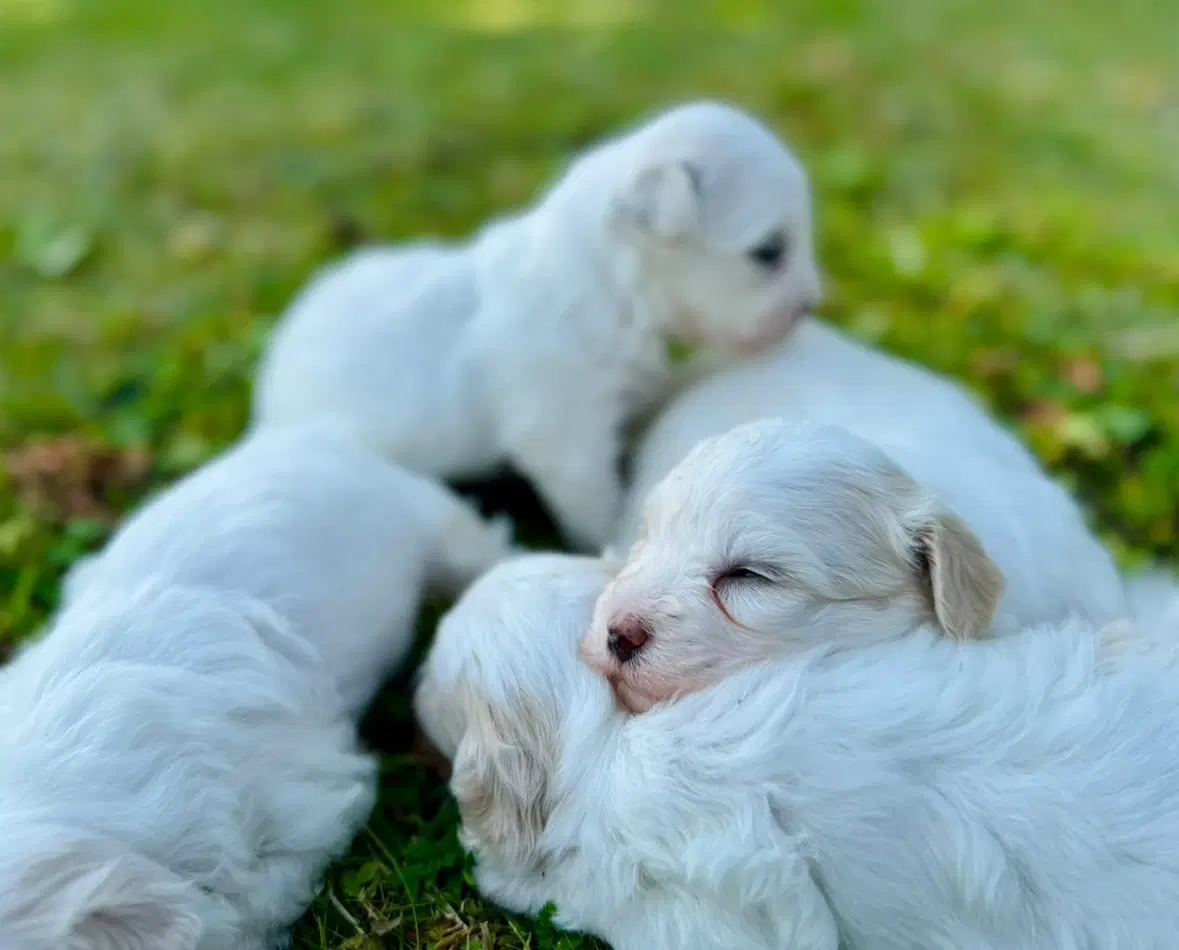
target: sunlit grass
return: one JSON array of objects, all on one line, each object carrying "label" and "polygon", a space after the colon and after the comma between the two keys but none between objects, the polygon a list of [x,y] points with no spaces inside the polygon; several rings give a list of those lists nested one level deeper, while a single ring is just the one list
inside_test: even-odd
[{"label": "sunlit grass", "polygon": [[67,11],[68,0],[0,0],[0,23],[6,20],[18,21],[26,23],[41,24],[52,22],[62,17]]},{"label": "sunlit grass", "polygon": [[643,0],[577,0],[559,5],[543,0],[464,0],[449,5],[442,13],[445,23],[493,34],[506,34],[539,27],[610,28],[641,21],[650,12],[645,10]]}]

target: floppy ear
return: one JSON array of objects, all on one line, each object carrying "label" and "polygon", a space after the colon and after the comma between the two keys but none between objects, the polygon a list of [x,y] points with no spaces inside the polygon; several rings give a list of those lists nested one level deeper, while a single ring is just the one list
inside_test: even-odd
[{"label": "floppy ear", "polygon": [[95,950],[195,950],[203,929],[201,920],[191,907],[186,886],[169,871],[138,855],[125,854],[78,880],[80,902],[76,907],[70,929],[72,940],[68,946]]},{"label": "floppy ear", "polygon": [[612,202],[612,211],[614,218],[645,234],[666,239],[683,238],[695,227],[698,213],[701,179],[698,169],[689,162],[678,161],[644,167],[625,183]]},{"label": "floppy ear", "polygon": [[958,516],[943,510],[936,512],[917,529],[915,538],[918,569],[924,575],[922,579],[931,599],[933,611],[945,635],[959,642],[987,638],[1005,583],[1002,572],[986,553],[977,537]]},{"label": "floppy ear", "polygon": [[532,864],[535,859],[536,844],[550,814],[550,774],[556,755],[555,730],[535,705],[524,701],[497,709],[478,691],[470,687],[465,705],[469,715],[467,728],[455,756],[450,788],[459,806],[467,845],[502,856],[515,863]]}]

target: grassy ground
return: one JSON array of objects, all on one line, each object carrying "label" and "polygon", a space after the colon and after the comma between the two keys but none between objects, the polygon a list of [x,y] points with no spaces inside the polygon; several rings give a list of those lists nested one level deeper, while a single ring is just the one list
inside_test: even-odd
[{"label": "grassy ground", "polygon": [[[33,630],[55,603],[57,578],[70,561],[102,540],[113,518],[147,490],[200,463],[241,430],[251,366],[273,317],[313,267],[358,240],[464,232],[492,210],[523,203],[572,149],[657,104],[701,93],[733,98],[766,115],[797,147],[815,173],[832,320],[971,382],[1084,498],[1122,558],[1175,556],[1179,475],[1179,103],[1171,2],[1101,4],[1093,0],[951,0],[736,2],[452,0],[419,8],[370,0],[170,0],[0,0],[0,449],[0,648]],[[299,949],[581,947],[588,943],[500,915],[474,897],[444,791],[409,750],[404,684],[390,687],[367,729],[388,756],[380,810],[297,933]]]}]

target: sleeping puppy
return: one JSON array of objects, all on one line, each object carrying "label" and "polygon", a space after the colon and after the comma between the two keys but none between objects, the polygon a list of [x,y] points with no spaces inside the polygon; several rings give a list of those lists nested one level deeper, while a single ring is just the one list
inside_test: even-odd
[{"label": "sleeping puppy", "polygon": [[1048,475],[1017,438],[998,424],[964,388],[919,366],[865,346],[815,319],[806,319],[790,339],[764,355],[697,379],[664,409],[642,435],[635,450],[624,514],[616,531],[615,544],[624,552],[639,536],[647,494],[701,441],[765,417],[838,426],[881,451],[962,520],[1005,576],[1008,591],[995,619],[999,634],[1029,624],[1060,621],[1074,612],[1100,624],[1125,614],[1124,589],[1113,560],[1088,527],[1074,499]]},{"label": "sleeping puppy", "polygon": [[359,747],[355,723],[385,675],[407,655],[423,586],[455,591],[505,553],[505,540],[448,492],[330,433],[291,428],[256,434],[146,504],[74,578],[60,612],[45,632],[0,671],[0,943],[18,950],[268,950],[305,909],[329,860],[346,849],[376,799],[376,761]]},{"label": "sleeping puppy", "polygon": [[617,467],[626,423],[660,398],[668,372],[668,345],[676,341],[737,352],[752,351],[786,337],[820,293],[811,241],[810,198],[804,170],[787,147],[756,119],[728,105],[700,101],[679,106],[581,155],[532,209],[493,222],[461,246],[433,241],[360,251],[315,276],[283,316],[260,365],[253,405],[254,426],[322,417],[356,433],[373,451],[425,474],[448,479],[481,478],[509,465],[533,484],[572,544],[596,552],[609,539],[622,499]]},{"label": "sleeping puppy", "polygon": [[1179,630],[1151,634],[1157,653],[1102,657],[1100,630],[1079,619],[968,647],[951,642],[929,625],[877,635],[857,650],[835,650],[825,643],[738,672],[721,682],[641,716],[626,716],[611,701],[608,685],[576,660],[578,632],[611,568],[598,562],[548,556],[508,561],[477,582],[445,619],[422,673],[415,706],[425,732],[454,763],[452,789],[461,810],[463,842],[477,855],[476,881],[484,894],[511,910],[532,914],[553,901],[560,926],[594,933],[620,950],[781,950],[916,950],[1087,947],[1167,950],[1179,928],[1179,712],[1172,698],[1179,665]]},{"label": "sleeping puppy", "polygon": [[[1124,585],[1110,556],[1087,528],[1076,503],[1044,473],[1024,448],[953,384],[861,346],[816,322],[807,321],[791,344],[771,358],[706,379],[677,400],[649,430],[639,449],[622,543],[635,542],[621,578],[604,597],[585,646],[585,657],[607,675],[618,676],[623,696],[641,679],[645,682],[631,698],[640,707],[693,684],[795,642],[798,615],[766,598],[772,593],[810,591],[807,610],[828,621],[802,624],[810,633],[860,642],[860,616],[875,630],[878,611],[898,607],[915,620],[932,614],[951,639],[975,639],[1079,615],[1096,623],[1112,622],[1128,613]],[[663,617],[698,608],[732,622],[723,652],[708,638],[647,647]],[[721,589],[733,597],[748,595],[761,606],[744,605],[775,632],[757,634],[726,612]],[[752,549],[769,558],[776,544],[793,545],[788,566],[776,572],[740,562]],[[838,565],[839,590],[824,590],[809,583],[823,551]],[[741,424],[742,417],[769,403],[774,418]],[[855,552],[873,552],[874,562],[860,565],[849,560]],[[853,538],[865,544],[837,550]]]},{"label": "sleeping puppy", "polygon": [[[771,419],[741,426],[697,445],[648,497],[641,536],[599,601],[581,655],[614,684],[621,703],[634,712],[708,685],[751,663],[816,647],[857,648],[884,637],[904,636],[928,624],[952,641],[984,639],[995,626],[1012,630],[1030,610],[1018,600],[1026,588],[1016,584],[1013,598],[1002,573],[975,534],[944,500],[921,484],[876,447],[841,428]],[[992,550],[1005,551],[1002,534],[992,537]],[[1002,526],[1001,511],[986,524]]]}]

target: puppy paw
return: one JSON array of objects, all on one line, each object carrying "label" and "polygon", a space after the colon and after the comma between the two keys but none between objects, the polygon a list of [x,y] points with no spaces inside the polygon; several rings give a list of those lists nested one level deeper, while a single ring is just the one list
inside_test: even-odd
[{"label": "puppy paw", "polygon": [[464,504],[455,510],[443,530],[439,546],[440,550],[441,584],[447,590],[457,593],[496,564],[517,552],[513,542],[515,530],[514,522],[505,514],[500,514],[486,520],[473,508]]}]

